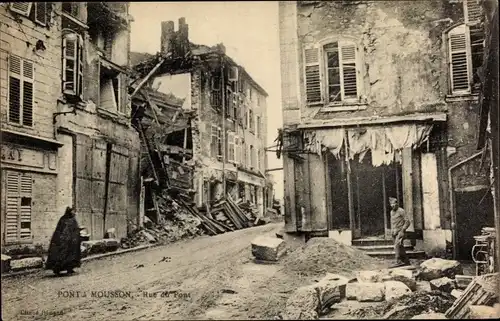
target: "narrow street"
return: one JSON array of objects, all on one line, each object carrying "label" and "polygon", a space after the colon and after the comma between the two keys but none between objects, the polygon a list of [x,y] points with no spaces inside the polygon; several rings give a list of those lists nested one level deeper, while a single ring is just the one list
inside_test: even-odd
[{"label": "narrow street", "polygon": [[210,313],[217,314],[217,319],[222,317],[220,310],[210,310],[211,305],[216,304],[221,292],[238,293],[234,288],[244,288],[252,292],[264,285],[277,269],[277,265],[258,265],[251,262],[250,241],[257,236],[271,233],[278,228],[281,224],[270,224],[263,226],[246,229],[211,237],[203,237],[129,254],[85,263],[73,277],[54,277],[48,270],[42,273],[16,278],[2,280],[3,320],[96,320],[171,319],[206,319],[210,317]]}]

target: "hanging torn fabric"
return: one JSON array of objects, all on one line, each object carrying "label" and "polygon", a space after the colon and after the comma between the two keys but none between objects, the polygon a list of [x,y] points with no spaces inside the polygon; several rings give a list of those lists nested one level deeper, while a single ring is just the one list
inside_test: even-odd
[{"label": "hanging torn fabric", "polygon": [[391,144],[386,136],[384,128],[372,128],[371,131],[371,147],[372,165],[376,167],[383,165],[389,165],[393,161],[394,157],[394,151]]},{"label": "hanging torn fabric", "polygon": [[362,159],[371,146],[371,135],[368,129],[364,128],[362,129],[356,129],[348,130],[348,137],[349,151],[350,159],[354,159],[355,154],[360,154],[360,163]]},{"label": "hanging torn fabric", "polygon": [[305,149],[311,152],[316,153],[320,155],[324,150],[328,150],[338,159],[342,147],[344,138],[343,135],[343,130],[339,128],[335,128],[333,129],[329,129],[312,131],[308,131],[304,132],[304,138]]},{"label": "hanging torn fabric", "polygon": [[385,128],[385,132],[387,136],[391,143],[394,150],[401,150],[405,148],[415,148],[419,146],[426,139],[432,128],[432,125],[420,125],[412,124],[410,125],[398,125]]}]

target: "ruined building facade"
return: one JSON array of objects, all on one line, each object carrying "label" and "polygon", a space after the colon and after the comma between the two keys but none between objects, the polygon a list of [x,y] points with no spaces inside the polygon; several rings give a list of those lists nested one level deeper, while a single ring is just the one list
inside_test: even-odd
[{"label": "ruined building facade", "polygon": [[480,234],[481,227],[492,224],[488,177],[487,154],[476,150],[477,122],[479,115],[478,92],[483,52],[484,30],[480,21],[481,9],[476,0],[404,1],[314,1],[280,2],[279,7],[284,132],[283,145],[285,184],[285,214],[287,231],[334,237],[349,244],[354,240],[372,236],[390,239],[391,232],[388,197],[396,197],[413,220],[408,232],[416,245],[430,254],[443,253],[447,243],[454,244],[458,255],[468,256],[473,235]]},{"label": "ruined building facade", "polygon": [[[239,199],[250,201],[258,207],[260,215],[264,215],[267,199],[267,183],[265,172],[267,165],[267,157],[265,152],[267,133],[266,99],[268,94],[243,68],[226,55],[224,46],[207,47],[189,42],[187,25],[184,18],[180,18],[178,31],[174,31],[174,21],[162,22],[161,53],[142,62],[133,68],[146,79],[147,74],[154,71],[147,80],[147,92],[157,92],[156,96],[169,95],[182,99],[183,120],[174,112],[170,112],[170,124],[164,125],[164,132],[169,134],[162,143],[170,152],[178,147],[184,156],[176,159],[192,165],[192,196],[198,207],[220,198],[226,193],[231,195],[234,200]],[[179,128],[174,133],[169,126],[179,127],[186,117],[190,118],[185,129]],[[169,107],[162,105],[163,115],[168,114]],[[170,155],[166,163],[173,159]],[[153,66],[159,66],[155,71]],[[169,180],[175,178],[170,175]]]},{"label": "ruined building facade", "polygon": [[50,3],[13,2],[0,4],[0,34],[1,44],[0,57],[2,144],[1,175],[2,201],[2,245],[6,247],[25,245],[46,247],[60,217],[67,206],[75,206],[80,225],[86,227],[93,239],[103,238],[106,229],[114,227],[118,237],[126,236],[127,220],[136,221],[138,213],[138,198],[139,136],[130,124],[130,105],[127,93],[129,66],[130,30],[131,18],[128,14],[129,3],[78,2]]}]

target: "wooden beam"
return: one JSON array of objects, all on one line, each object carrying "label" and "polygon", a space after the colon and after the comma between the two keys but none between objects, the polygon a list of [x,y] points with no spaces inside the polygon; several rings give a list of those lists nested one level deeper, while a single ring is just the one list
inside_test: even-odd
[{"label": "wooden beam", "polygon": [[157,65],[155,66],[139,84],[134,91],[130,96],[130,99],[132,99],[136,94],[145,84],[154,74],[161,66],[165,61],[165,59],[169,57],[171,54],[172,53],[168,53],[166,58],[161,58]]},{"label": "wooden beam", "polygon": [[[184,152],[187,148],[187,142],[188,130],[186,127],[184,130],[184,137],[183,146]],[[182,159],[182,163],[186,162],[185,161],[185,154],[184,154]]]},{"label": "wooden beam", "polygon": [[141,91],[141,94],[146,98],[148,106],[149,106],[151,110],[156,123],[159,125],[160,124],[154,107],[156,106],[151,100],[147,91]]}]

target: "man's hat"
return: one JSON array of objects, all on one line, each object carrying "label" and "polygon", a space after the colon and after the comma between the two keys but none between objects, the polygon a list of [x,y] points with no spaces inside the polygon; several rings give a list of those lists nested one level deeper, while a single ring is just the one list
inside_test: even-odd
[{"label": "man's hat", "polygon": [[397,198],[391,197],[389,197],[389,202],[393,203],[396,202],[397,202]]}]

